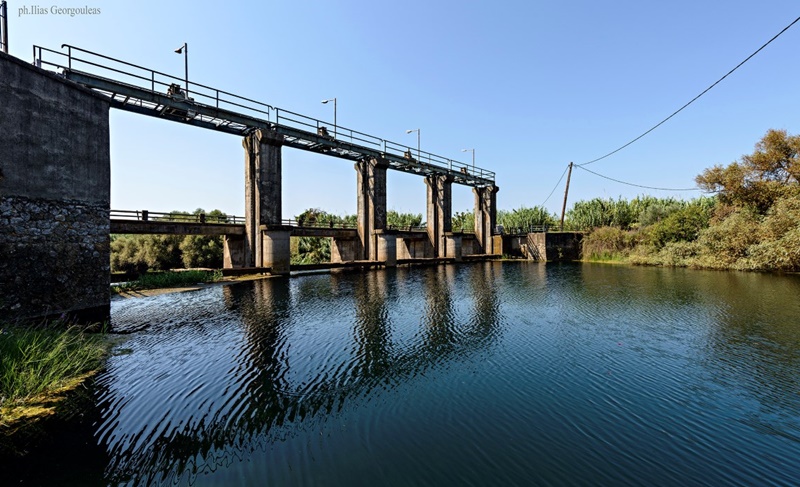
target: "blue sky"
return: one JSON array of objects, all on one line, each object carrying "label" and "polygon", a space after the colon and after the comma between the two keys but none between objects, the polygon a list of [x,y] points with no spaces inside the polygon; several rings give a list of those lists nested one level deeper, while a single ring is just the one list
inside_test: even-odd
[{"label": "blue sky", "polygon": [[[797,0],[649,1],[454,1],[406,0],[401,2],[329,1],[154,2],[57,1],[57,7],[99,7],[99,15],[18,15],[21,8],[37,4],[9,1],[9,38],[12,55],[31,61],[33,44],[55,49],[66,43],[183,77],[183,57],[172,51],[188,41],[190,79],[316,118],[333,120],[332,106],[319,101],[337,96],[339,125],[416,147],[416,135],[405,132],[420,127],[422,149],[469,163],[472,155],[460,149],[475,148],[477,165],[497,172],[498,207],[508,209],[542,204],[570,161],[580,164],[612,151],[647,130],[702,91],[800,15]],[[649,186],[691,189],[696,175],[714,164],[726,164],[749,152],[770,127],[800,134],[800,22],[690,107],[632,146],[587,168],[613,178]],[[240,138],[113,110],[111,114],[112,208],[164,211],[202,207],[243,215],[243,151]],[[283,212],[286,219],[314,206],[339,214],[356,212],[355,170],[349,161],[284,148]],[[626,186],[575,169],[570,190],[570,202],[597,197],[631,197],[643,193],[690,198],[701,193],[652,191]],[[388,200],[389,209],[425,213],[425,186],[421,177],[389,171]],[[473,208],[470,188],[454,185],[453,212]],[[552,212],[560,212],[564,181],[545,205]]]}]

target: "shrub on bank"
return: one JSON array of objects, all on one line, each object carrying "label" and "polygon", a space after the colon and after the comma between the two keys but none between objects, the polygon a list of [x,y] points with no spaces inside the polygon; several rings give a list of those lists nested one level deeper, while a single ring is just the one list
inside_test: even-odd
[{"label": "shrub on bank", "polygon": [[584,237],[583,242],[583,254],[585,259],[590,260],[622,260],[626,258],[630,255],[630,251],[635,248],[640,238],[638,232],[632,231],[626,231],[619,228],[606,226],[598,228],[593,231]]},{"label": "shrub on bank", "polygon": [[64,328],[64,323],[54,323],[49,325],[30,328],[7,325],[0,327],[0,412],[12,407],[22,405],[31,398],[54,391],[71,381],[99,368],[107,351],[107,346],[102,334],[88,333],[77,327]]},{"label": "shrub on bank", "polygon": [[121,292],[148,289],[152,289],[178,287],[193,285],[198,283],[215,282],[222,279],[222,272],[218,270],[213,271],[199,270],[187,270],[185,271],[157,272],[141,274],[136,280],[113,286],[111,290],[118,293]]}]

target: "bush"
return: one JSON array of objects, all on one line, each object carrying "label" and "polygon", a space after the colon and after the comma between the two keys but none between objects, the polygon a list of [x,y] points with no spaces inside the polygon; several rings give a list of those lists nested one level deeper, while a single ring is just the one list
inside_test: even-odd
[{"label": "bush", "polygon": [[666,244],[674,242],[691,242],[696,240],[702,230],[708,227],[710,218],[710,211],[701,205],[691,204],[672,212],[670,215],[647,228],[644,240],[646,244],[654,246],[657,250],[663,248]]},{"label": "bush", "polygon": [[63,329],[64,323],[55,323],[48,326],[35,328],[9,327],[0,327],[0,406],[12,405],[26,399],[52,390],[62,386],[67,382],[99,367],[106,351],[102,335],[85,333],[77,327]]},{"label": "bush", "polygon": [[732,213],[724,220],[716,225],[712,225],[700,232],[698,240],[701,251],[696,263],[699,267],[719,269],[730,268],[735,268],[738,260],[747,257],[748,248],[759,241],[758,231],[761,218],[749,209],[740,209]]},{"label": "bush", "polygon": [[627,231],[614,227],[602,227],[596,229],[584,237],[583,242],[583,255],[586,260],[619,260],[628,256],[637,243],[639,238],[637,232]]}]

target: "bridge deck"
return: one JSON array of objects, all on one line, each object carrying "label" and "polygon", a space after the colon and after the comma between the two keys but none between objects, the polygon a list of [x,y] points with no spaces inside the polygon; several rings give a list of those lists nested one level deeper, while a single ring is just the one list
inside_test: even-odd
[{"label": "bridge deck", "polygon": [[273,130],[284,137],[284,144],[290,147],[351,160],[381,158],[387,161],[391,169],[422,175],[449,175],[455,183],[475,187],[494,186],[496,173],[478,167],[326,122],[217,89],[190,82],[187,90],[182,89],[183,79],[72,46],[62,45],[67,48],[67,53],[34,46],[34,62],[39,66],[49,66],[58,70],[67,78],[108,97],[115,108],[231,134],[243,136],[257,129]]},{"label": "bridge deck", "polygon": [[[245,235],[244,218],[240,216],[173,213],[156,212],[145,210],[110,210],[110,234],[166,234],[189,235]],[[358,230],[354,225],[343,223],[332,224],[328,223],[304,222],[289,219],[282,221],[282,226],[291,230],[291,235],[297,237],[331,237],[339,239],[358,239]],[[381,231],[407,239],[423,239],[428,238],[425,227],[413,227],[391,228]],[[472,237],[473,233],[464,233],[464,237]]]}]

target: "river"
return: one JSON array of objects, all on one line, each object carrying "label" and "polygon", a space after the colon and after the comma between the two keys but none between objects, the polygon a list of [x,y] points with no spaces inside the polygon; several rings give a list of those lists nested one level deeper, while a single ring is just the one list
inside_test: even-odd
[{"label": "river", "polygon": [[37,451],[9,470],[27,485],[198,485],[359,486],[614,485],[647,486],[798,485],[800,472],[800,276],[585,264],[543,264],[528,262],[491,262],[300,276],[209,286],[200,291],[112,301],[112,327],[131,333],[115,347],[107,367],[91,386],[89,411],[61,434],[57,447]]}]

